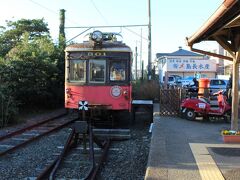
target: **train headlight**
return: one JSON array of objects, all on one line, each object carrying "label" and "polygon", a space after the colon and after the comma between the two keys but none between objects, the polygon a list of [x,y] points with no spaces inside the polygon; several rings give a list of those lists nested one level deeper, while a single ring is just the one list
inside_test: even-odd
[{"label": "train headlight", "polygon": [[66,91],[67,98],[71,98],[72,96],[71,92],[71,88],[67,88]]},{"label": "train headlight", "polygon": [[123,93],[123,94],[125,98],[125,99],[129,99],[128,92],[128,90],[124,90]]},{"label": "train headlight", "polygon": [[94,31],[91,35],[91,39],[96,42],[101,42],[103,38],[103,35],[101,31]]},{"label": "train headlight", "polygon": [[120,96],[122,92],[122,91],[121,87],[117,86],[113,86],[111,89],[111,96],[116,98]]}]

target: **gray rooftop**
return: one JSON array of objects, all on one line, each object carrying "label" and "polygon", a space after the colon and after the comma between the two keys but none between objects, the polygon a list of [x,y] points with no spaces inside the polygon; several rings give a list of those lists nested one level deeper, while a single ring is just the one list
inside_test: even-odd
[{"label": "gray rooftop", "polygon": [[198,56],[202,57],[206,55],[196,53],[182,49],[183,48],[179,47],[179,50],[176,51],[171,53],[157,53],[156,56],[157,58],[165,56],[194,56],[194,57]]}]

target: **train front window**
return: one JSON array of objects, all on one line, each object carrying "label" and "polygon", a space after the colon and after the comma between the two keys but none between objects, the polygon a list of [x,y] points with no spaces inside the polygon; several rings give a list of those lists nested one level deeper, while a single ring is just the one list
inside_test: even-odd
[{"label": "train front window", "polygon": [[105,82],[106,66],[106,61],[104,60],[89,60],[89,82],[92,83],[103,83]]},{"label": "train front window", "polygon": [[125,81],[126,79],[126,63],[122,61],[111,61],[110,64],[110,81]]},{"label": "train front window", "polygon": [[86,61],[84,60],[70,60],[70,68],[69,81],[72,82],[85,82],[86,80]]}]

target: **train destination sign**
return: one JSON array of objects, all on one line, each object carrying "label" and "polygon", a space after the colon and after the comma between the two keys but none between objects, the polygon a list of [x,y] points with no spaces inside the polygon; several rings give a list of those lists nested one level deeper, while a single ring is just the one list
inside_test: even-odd
[{"label": "train destination sign", "polygon": [[129,58],[128,57],[129,54],[125,52],[116,52],[112,53],[114,52],[100,51],[83,51],[81,52],[76,52],[68,53],[67,57],[69,58],[67,59],[92,59],[107,58],[111,58],[116,59],[114,58],[123,59]]}]

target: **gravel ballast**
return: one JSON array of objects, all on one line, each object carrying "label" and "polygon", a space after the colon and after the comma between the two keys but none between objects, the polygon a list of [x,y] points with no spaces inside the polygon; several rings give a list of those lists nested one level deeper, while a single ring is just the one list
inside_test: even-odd
[{"label": "gravel ballast", "polygon": [[[150,123],[149,125],[148,116],[141,114],[139,118],[137,117],[136,123],[131,129],[131,139],[122,141],[115,141],[111,144],[107,160],[103,169],[101,169],[98,179],[108,180],[117,179],[135,179],[139,180],[144,179],[150,143],[151,134],[148,132]],[[59,154],[61,149],[56,147],[63,146],[67,139],[70,130],[69,128],[65,128],[56,133],[43,137],[36,141],[29,144],[22,148],[4,156],[0,157],[0,175],[1,179],[9,179],[13,180],[26,179],[33,179],[46,167],[46,163],[56,158],[55,154]],[[79,179],[75,173],[71,173],[72,177],[68,175],[68,178],[72,179],[76,178]],[[60,179],[62,173],[57,173]]]}]

